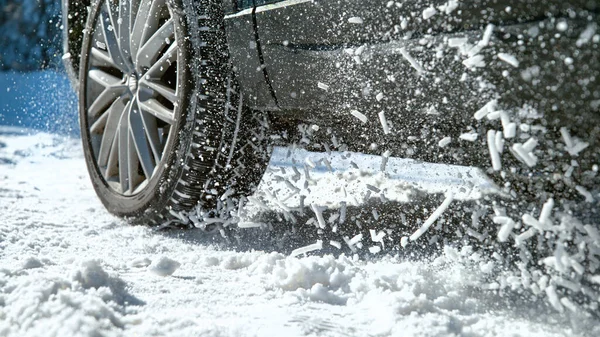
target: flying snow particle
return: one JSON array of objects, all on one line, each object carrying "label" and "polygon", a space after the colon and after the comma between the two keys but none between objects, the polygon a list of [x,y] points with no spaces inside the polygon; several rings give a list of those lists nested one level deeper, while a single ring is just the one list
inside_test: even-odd
[{"label": "flying snow particle", "polygon": [[551,305],[558,311],[562,313],[564,309],[560,301],[556,292],[556,287],[554,286],[548,286],[545,290],[548,297],[548,299]]},{"label": "flying snow particle", "polygon": [[448,46],[453,48],[460,47],[464,45],[468,42],[468,38],[464,37],[460,37],[462,38],[449,38],[448,41]]},{"label": "flying snow particle", "polygon": [[499,59],[516,68],[518,68],[520,63],[519,62],[516,58],[516,57],[510,54],[504,53],[498,53],[497,55]]},{"label": "flying snow particle", "polygon": [[390,133],[390,129],[384,111],[381,111],[378,115],[378,116],[384,132],[384,134],[388,134]]},{"label": "flying snow particle", "polygon": [[420,64],[412,57],[406,49],[407,48],[403,47],[399,49],[399,51],[401,54],[418,73],[420,73],[424,72],[424,70]]},{"label": "flying snow particle", "polygon": [[494,130],[489,130],[487,133],[487,138],[488,148],[491,158],[492,166],[494,171],[499,171],[503,168],[502,167],[501,161],[498,149],[496,147],[496,131]]},{"label": "flying snow particle", "polygon": [[478,45],[483,47],[488,46],[494,29],[496,27],[492,24],[488,24],[485,29],[481,40],[479,41]]},{"label": "flying snow particle", "polygon": [[326,224],[324,219],[322,211],[323,211],[321,207],[314,203],[312,203],[311,206],[311,208],[315,214],[316,217],[319,224],[319,227],[322,229],[326,228]]},{"label": "flying snow particle", "polygon": [[576,47],[580,47],[590,42],[596,31],[596,24],[592,23],[586,27],[586,28],[580,35],[577,41],[576,42]]},{"label": "flying snow particle", "polygon": [[444,137],[438,142],[438,146],[440,147],[444,147],[451,143],[451,137]]},{"label": "flying snow particle", "polygon": [[589,143],[580,141],[571,137],[568,129],[564,127],[560,128],[560,132],[563,138],[564,144],[565,142],[567,152],[572,156],[578,156],[579,153],[589,146]]},{"label": "flying snow particle", "polygon": [[363,124],[367,122],[368,120],[366,116],[360,112],[356,110],[351,110],[350,113],[355,117],[360,120]]},{"label": "flying snow particle", "polygon": [[296,249],[291,252],[290,256],[294,257],[303,254],[322,249],[323,245],[323,244],[322,240],[317,240],[317,242],[313,244],[302,247]]},{"label": "flying snow particle", "polygon": [[430,216],[418,230],[413,233],[410,237],[410,241],[415,241],[421,237],[429,228],[443,213],[449,206],[452,201],[454,197],[451,192],[447,194],[445,199],[442,203]]},{"label": "flying snow particle", "polygon": [[582,186],[578,185],[575,188],[578,193],[584,197],[586,202],[590,203],[594,202],[594,198],[591,192],[590,192]]},{"label": "flying snow particle", "polygon": [[497,216],[492,219],[494,223],[502,225],[499,231],[498,232],[498,240],[501,242],[505,242],[507,241],[509,236],[516,225],[516,224],[511,218],[504,216]]},{"label": "flying snow particle", "polygon": [[318,82],[317,85],[317,87],[323,90],[328,91],[330,87],[330,86],[324,83],[320,82]]},{"label": "flying snow particle", "polygon": [[352,17],[348,19],[348,22],[354,24],[363,24],[363,19],[359,17]]},{"label": "flying snow particle", "polygon": [[451,14],[454,10],[458,8],[459,4],[459,1],[457,0],[449,0],[444,4],[439,6],[438,8],[439,10],[447,15]]},{"label": "flying snow particle", "polygon": [[474,118],[477,120],[480,120],[492,112],[495,111],[497,104],[497,100],[494,99],[485,104],[485,105],[474,114]]},{"label": "flying snow particle", "polygon": [[484,61],[484,56],[479,54],[477,54],[465,60],[462,63],[468,68],[480,68],[485,67],[486,63]]},{"label": "flying snow particle", "polygon": [[337,248],[337,249],[341,249],[342,247],[341,243],[337,241],[331,240],[330,243],[330,245]]},{"label": "flying snow particle", "polygon": [[467,141],[473,142],[477,140],[478,136],[478,134],[474,132],[470,132],[468,133],[464,133],[459,136],[460,139]]},{"label": "flying snow particle", "polygon": [[437,12],[437,10],[433,7],[429,7],[422,11],[422,13],[423,19],[427,20],[434,16]]}]

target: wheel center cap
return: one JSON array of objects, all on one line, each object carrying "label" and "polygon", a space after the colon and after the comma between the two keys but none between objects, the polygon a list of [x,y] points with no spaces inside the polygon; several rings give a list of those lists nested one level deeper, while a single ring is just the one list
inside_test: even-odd
[{"label": "wheel center cap", "polygon": [[135,74],[130,74],[129,77],[128,75],[127,84],[131,92],[133,93],[137,92],[138,86],[138,80],[136,75]]}]

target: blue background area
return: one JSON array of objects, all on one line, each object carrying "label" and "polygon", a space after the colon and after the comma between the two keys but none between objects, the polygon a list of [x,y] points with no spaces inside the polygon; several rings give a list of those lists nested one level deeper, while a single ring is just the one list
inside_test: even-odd
[{"label": "blue background area", "polygon": [[69,82],[66,73],[54,70],[32,72],[0,72],[0,125],[16,126],[61,134],[79,136],[79,129],[77,111],[77,97]]}]

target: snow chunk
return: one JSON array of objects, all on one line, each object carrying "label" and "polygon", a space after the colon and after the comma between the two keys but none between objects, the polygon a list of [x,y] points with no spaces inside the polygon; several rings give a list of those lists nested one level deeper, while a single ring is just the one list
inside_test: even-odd
[{"label": "snow chunk", "polygon": [[487,138],[488,148],[491,158],[492,166],[494,171],[499,171],[503,168],[502,167],[501,161],[498,149],[496,147],[496,131],[494,130],[489,130],[487,133]]},{"label": "snow chunk", "polygon": [[464,37],[459,37],[461,38],[449,38],[448,41],[448,46],[453,48],[460,47],[464,45],[468,42],[468,38]]},{"label": "snow chunk", "polygon": [[323,215],[323,211],[321,207],[314,203],[312,203],[311,206],[311,208],[315,214],[316,217],[320,228],[322,229],[326,228],[326,224]]},{"label": "snow chunk", "polygon": [[302,247],[296,249],[291,252],[290,256],[294,257],[295,256],[308,253],[313,251],[320,250],[323,248],[323,244],[322,240],[317,240],[317,242],[313,244]]},{"label": "snow chunk", "polygon": [[323,302],[325,303],[337,305],[345,305],[348,299],[338,296],[322,284],[317,283],[310,288],[309,298],[313,301]]},{"label": "snow chunk", "polygon": [[572,156],[578,156],[579,153],[589,146],[589,143],[585,142],[581,142],[580,140],[571,137],[569,131],[566,127],[561,127],[560,132],[563,138],[564,144],[565,142],[567,152]]},{"label": "snow chunk", "polygon": [[38,259],[34,257],[29,257],[23,262],[22,267],[24,269],[32,269],[39,268],[43,267],[43,263]]},{"label": "snow chunk", "polygon": [[459,5],[459,1],[457,0],[450,0],[445,3],[445,4],[438,6],[438,8],[439,10],[447,15],[451,14],[453,11],[457,9]]},{"label": "snow chunk", "polygon": [[153,261],[148,267],[148,271],[156,275],[166,277],[164,276],[169,276],[173,274],[181,265],[180,263],[167,257],[163,256],[158,259]]},{"label": "snow chunk", "polygon": [[504,53],[498,53],[497,55],[499,59],[503,61],[516,68],[518,68],[520,63],[519,62],[516,58],[516,57],[510,54]]},{"label": "snow chunk", "polygon": [[479,54],[477,54],[467,59],[462,62],[467,68],[480,68],[485,67],[486,63],[484,61],[484,56]]},{"label": "snow chunk", "polygon": [[423,19],[427,20],[434,16],[436,13],[437,15],[437,10],[432,6],[427,8],[422,12]]},{"label": "snow chunk", "polygon": [[554,206],[554,200],[550,197],[544,204],[540,213],[540,215],[538,221],[543,224],[547,226],[551,224],[550,218],[552,213],[552,210]]},{"label": "snow chunk", "polygon": [[473,142],[477,140],[478,136],[478,134],[474,132],[470,132],[468,133],[464,133],[459,136],[460,139],[467,141]]},{"label": "snow chunk", "polygon": [[443,213],[449,206],[453,199],[453,194],[449,192],[445,199],[442,203],[430,216],[419,229],[410,236],[410,241],[415,241],[421,237],[429,228]]},{"label": "snow chunk", "polygon": [[363,124],[367,122],[368,120],[366,116],[360,112],[356,110],[351,110],[350,113],[355,117],[360,120]]},{"label": "snow chunk", "polygon": [[378,115],[378,116],[384,132],[384,134],[389,134],[390,132],[389,124],[388,123],[385,114],[386,113],[382,110]]},{"label": "snow chunk", "polygon": [[412,57],[406,49],[407,48],[403,47],[399,49],[399,50],[401,54],[410,64],[418,73],[420,73],[424,72],[424,70],[420,64]]},{"label": "snow chunk", "polygon": [[148,258],[146,257],[142,257],[144,258],[137,258],[130,262],[129,265],[131,267],[135,268],[139,268],[146,267],[150,265],[152,261]]},{"label": "snow chunk", "polygon": [[518,143],[515,143],[511,148],[513,154],[516,158],[530,167],[534,167],[537,163],[537,157],[532,153],[528,151],[524,148],[522,144]]},{"label": "snow chunk", "polygon": [[485,105],[474,114],[474,118],[477,120],[480,120],[486,116],[490,113],[496,110],[497,102],[498,101],[494,99],[485,104]]},{"label": "snow chunk", "polygon": [[352,24],[363,24],[363,19],[359,17],[352,17],[348,19],[348,22]]},{"label": "snow chunk", "polygon": [[576,47],[580,47],[590,42],[596,31],[596,24],[592,23],[586,27],[586,28],[580,35],[577,41],[576,42]]},{"label": "snow chunk", "polygon": [[451,137],[444,137],[438,142],[438,146],[443,148],[444,147],[451,143]]},{"label": "snow chunk", "polygon": [[564,309],[557,295],[555,286],[550,286],[545,289],[548,299],[551,305],[558,311],[562,313]]},{"label": "snow chunk", "polygon": [[317,87],[323,90],[328,91],[330,87],[330,86],[324,83],[320,82],[318,82],[317,85]]},{"label": "snow chunk", "polygon": [[337,241],[333,240],[330,240],[330,245],[338,249],[341,249],[342,247],[341,243]]},{"label": "snow chunk", "polygon": [[594,198],[591,192],[590,192],[582,186],[578,185],[575,188],[578,193],[584,197],[586,202],[590,203],[594,202]]},{"label": "snow chunk", "polygon": [[87,289],[92,288],[97,288],[109,285],[109,275],[105,272],[101,266],[101,260],[88,260],[82,262],[79,269],[74,272],[72,276],[72,280],[79,282],[83,288]]},{"label": "snow chunk", "polygon": [[501,224],[502,225],[499,231],[498,232],[498,240],[501,242],[505,242],[507,241],[509,236],[516,225],[516,224],[511,218],[504,216],[497,216],[493,218],[493,222],[497,224]]},{"label": "snow chunk", "polygon": [[484,33],[481,40],[479,41],[478,46],[484,47],[489,45],[490,40],[494,29],[496,27],[492,24],[488,24],[485,29]]}]

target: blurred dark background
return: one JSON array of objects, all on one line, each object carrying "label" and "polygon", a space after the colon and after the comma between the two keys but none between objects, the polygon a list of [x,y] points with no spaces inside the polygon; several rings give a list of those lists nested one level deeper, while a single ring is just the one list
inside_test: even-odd
[{"label": "blurred dark background", "polygon": [[61,0],[0,0],[0,126],[5,125],[76,136],[78,132],[76,95],[71,88],[61,63],[62,43]]},{"label": "blurred dark background", "polygon": [[30,71],[48,68],[55,68],[60,66],[61,34],[61,0],[0,0],[0,70]]}]

